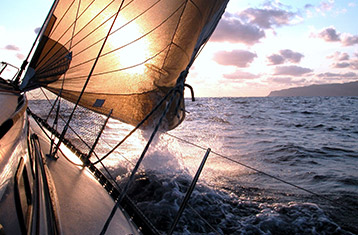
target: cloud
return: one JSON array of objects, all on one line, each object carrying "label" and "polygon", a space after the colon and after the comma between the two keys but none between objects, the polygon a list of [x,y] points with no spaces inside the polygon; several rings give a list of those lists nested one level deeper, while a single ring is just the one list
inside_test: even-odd
[{"label": "cloud", "polygon": [[17,53],[16,56],[18,59],[23,60],[25,59],[25,56],[23,54],[19,53]]},{"label": "cloud", "polygon": [[291,24],[291,20],[296,16],[296,13],[290,12],[280,9],[260,9],[248,8],[240,13],[240,16],[244,19],[245,19],[251,24],[255,24],[264,29],[271,29],[275,26],[276,27],[278,27]]},{"label": "cloud", "polygon": [[236,43],[242,43],[248,45],[252,45],[259,42],[261,38],[265,38],[265,32],[256,25],[242,23],[239,18],[232,17],[228,14],[226,14],[220,22],[217,28],[211,38],[211,41],[227,42]]},{"label": "cloud", "polygon": [[327,58],[332,59],[336,61],[342,61],[349,60],[350,57],[349,56],[347,53],[342,53],[338,51],[337,50],[334,54],[327,56]]},{"label": "cloud", "polygon": [[322,29],[316,36],[328,42],[337,42],[337,41],[341,42],[343,46],[352,46],[356,44],[358,44],[358,35],[352,35],[347,33],[341,34],[336,31],[336,29],[332,26],[330,26],[330,27]]},{"label": "cloud", "polygon": [[34,29],[35,34],[38,34],[40,32],[41,28],[42,27],[38,27]]},{"label": "cloud", "polygon": [[334,5],[334,0],[331,0],[327,1],[322,1],[320,4],[319,9],[322,11],[331,11]]},{"label": "cloud", "polygon": [[273,83],[272,82],[281,84],[292,85],[301,85],[305,83],[306,81],[307,80],[303,78],[299,79],[295,79],[292,77],[271,77],[267,79],[269,83]]},{"label": "cloud", "polygon": [[350,68],[356,70],[358,70],[358,59],[350,61]]},{"label": "cloud", "polygon": [[260,76],[255,74],[250,73],[238,70],[234,73],[230,74],[224,74],[223,77],[227,79],[229,79],[235,81],[249,80],[257,78],[261,77]]},{"label": "cloud", "polygon": [[274,65],[283,64],[285,60],[285,59],[282,55],[274,54],[272,55],[267,57],[270,63],[270,65]]},{"label": "cloud", "polygon": [[229,52],[225,51],[217,52],[214,56],[214,60],[218,63],[222,65],[231,65],[236,66],[241,68],[248,67],[249,65],[254,59],[254,58],[258,56],[256,54],[249,51],[241,50],[236,50]]},{"label": "cloud", "polygon": [[304,56],[303,54],[296,52],[291,51],[293,50],[286,49],[284,50],[280,50],[280,53],[284,58],[293,63],[299,63]]},{"label": "cloud", "polygon": [[291,62],[292,63],[299,63],[304,56],[303,54],[287,49],[283,50],[281,50],[280,49],[279,54],[274,54],[270,56],[267,57],[270,63],[270,65],[275,65],[282,64],[287,61]]},{"label": "cloud", "polygon": [[277,7],[271,4],[264,9],[248,8],[244,10],[237,14],[225,13],[223,17],[219,23],[217,28],[211,38],[211,41],[238,43],[242,43],[248,45],[253,45],[260,42],[260,40],[266,37],[265,30],[286,25],[292,24],[294,19],[298,14],[284,10],[278,8],[283,6],[279,3]]},{"label": "cloud", "polygon": [[348,34],[344,34],[342,38],[342,44],[345,46],[352,46],[356,44],[358,44],[358,35],[353,36],[353,35]]},{"label": "cloud", "polygon": [[332,26],[321,30],[318,34],[318,38],[319,37],[326,41],[331,42],[340,41],[340,34],[336,32],[336,29]]},{"label": "cloud", "polygon": [[20,50],[17,46],[13,45],[6,45],[5,48],[6,50],[19,51]]},{"label": "cloud", "polygon": [[314,71],[308,68],[301,67],[293,65],[289,65],[291,66],[277,66],[275,69],[274,75],[285,75],[296,76],[300,76]]},{"label": "cloud", "polygon": [[318,75],[316,76],[323,79],[336,80],[353,79],[358,79],[358,75],[357,74],[353,72],[341,73],[335,73],[327,72],[325,73],[316,74]]},{"label": "cloud", "polygon": [[[354,70],[358,70],[358,60],[357,58],[353,58],[351,59],[348,53],[343,53],[336,51],[335,53],[329,56],[327,56],[328,59],[332,59],[333,61],[332,67],[335,68],[350,68]],[[358,57],[357,53],[356,55],[355,53],[354,55]]]},{"label": "cloud", "polygon": [[323,73],[316,75],[319,77],[343,77],[347,78],[347,77],[351,78],[352,77],[356,77],[357,75],[356,73],[352,72],[348,72],[343,74],[341,73],[337,73],[325,72],[327,73]]},{"label": "cloud", "polygon": [[339,62],[341,63],[337,63],[333,64],[333,67],[336,68],[345,68],[350,67],[350,63],[346,62]]},{"label": "cloud", "polygon": [[311,4],[307,4],[303,7],[306,9],[310,9],[315,7]]}]

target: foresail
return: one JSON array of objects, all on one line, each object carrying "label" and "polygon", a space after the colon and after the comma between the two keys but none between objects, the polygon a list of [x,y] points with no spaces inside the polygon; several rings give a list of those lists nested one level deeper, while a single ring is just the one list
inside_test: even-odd
[{"label": "foresail", "polygon": [[[228,0],[132,0],[128,1],[116,0],[59,0],[51,15],[29,67],[22,86],[26,90],[42,86],[72,102],[76,102],[85,84],[85,90],[78,104],[100,113],[107,114],[113,109],[112,117],[134,125],[138,124],[176,84],[181,72],[189,68],[201,45],[209,38],[224,10]],[[184,104],[182,95],[176,94],[171,108],[167,115],[168,129],[172,129],[184,119]],[[179,104],[180,108],[174,108]]]}]

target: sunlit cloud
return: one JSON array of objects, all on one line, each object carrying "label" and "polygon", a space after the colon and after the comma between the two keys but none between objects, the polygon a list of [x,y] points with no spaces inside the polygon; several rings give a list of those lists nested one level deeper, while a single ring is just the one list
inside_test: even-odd
[{"label": "sunlit cloud", "polygon": [[20,51],[19,47],[18,47],[14,45],[6,45],[4,49],[7,50],[16,51]]},{"label": "sunlit cloud", "polygon": [[343,34],[342,37],[342,44],[345,46],[352,46],[356,44],[358,44],[358,35],[353,35],[355,36],[348,34]]},{"label": "sunlit cloud", "polygon": [[291,12],[280,9],[260,9],[248,8],[240,13],[240,16],[248,22],[252,24],[255,24],[264,29],[271,29],[274,27],[278,27],[291,24],[292,19],[296,16],[296,13]]},{"label": "sunlit cloud", "polygon": [[358,70],[358,59],[350,61],[350,68],[356,70]]},{"label": "sunlit cloud", "polygon": [[354,2],[351,2],[347,5],[350,7],[356,7],[358,4],[358,3]]},{"label": "sunlit cloud", "polygon": [[289,65],[291,66],[277,66],[275,69],[274,75],[284,75],[297,76],[301,76],[309,73],[314,71],[311,69],[298,66],[294,65]]},{"label": "sunlit cloud", "polygon": [[336,51],[335,53],[329,56],[327,56],[328,59],[332,59],[333,60],[332,67],[335,68],[343,69],[344,68],[349,68],[355,70],[357,70],[358,68],[358,59],[356,58],[350,58],[350,57],[348,53],[343,53]]},{"label": "sunlit cloud", "polygon": [[17,52],[16,57],[21,60],[25,59],[25,56],[23,54],[19,53],[18,54]]},{"label": "sunlit cloud", "polygon": [[238,16],[233,15],[229,14],[225,14],[211,38],[211,41],[224,42],[238,43],[242,43],[248,45],[252,45],[259,42],[263,38],[265,37],[265,32],[256,25],[242,23]]},{"label": "sunlit cloud", "polygon": [[324,12],[327,11],[331,11],[334,5],[334,0],[331,0],[327,1],[321,1],[320,6],[319,4],[319,9]]},{"label": "sunlit cloud", "polygon": [[347,53],[342,53],[338,51],[337,50],[334,54],[327,56],[327,58],[332,59],[336,61],[340,61],[349,60],[350,57],[349,56]]},{"label": "sunlit cloud", "polygon": [[302,78],[296,79],[298,78],[290,77],[271,77],[266,80],[270,83],[274,82],[275,83],[287,85],[302,85],[306,83],[306,79]]},{"label": "sunlit cloud", "polygon": [[230,80],[230,81],[239,82],[243,80],[249,80],[261,77],[258,75],[246,72],[239,70],[238,70],[233,73],[229,74],[224,74],[223,77]]},{"label": "sunlit cloud", "polygon": [[243,50],[233,50],[235,51],[226,52],[228,51],[223,51],[217,52],[214,56],[214,60],[218,63],[222,65],[229,65],[239,67],[241,68],[248,67],[257,55],[254,53],[249,51]]}]

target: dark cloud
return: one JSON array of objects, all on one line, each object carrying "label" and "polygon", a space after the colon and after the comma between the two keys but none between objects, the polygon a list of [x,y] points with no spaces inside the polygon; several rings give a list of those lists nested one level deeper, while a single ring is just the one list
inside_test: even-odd
[{"label": "dark cloud", "polygon": [[279,54],[274,54],[270,56],[267,57],[270,63],[270,65],[275,65],[282,64],[287,61],[293,63],[299,63],[304,56],[303,54],[287,49],[283,50],[281,50],[280,49]]},{"label": "dark cloud", "polygon": [[235,81],[249,80],[254,79],[260,77],[259,75],[254,74],[238,70],[234,73],[230,74],[224,74],[223,77],[227,79],[229,79]]},{"label": "dark cloud", "polygon": [[42,27],[37,27],[39,28],[35,28],[34,32],[37,34],[40,32],[41,28]]},{"label": "dark cloud", "polygon": [[240,13],[240,16],[244,19],[245,19],[251,24],[255,24],[264,29],[270,29],[274,27],[279,27],[284,25],[288,25],[290,24],[292,19],[296,16],[296,13],[290,12],[280,9],[260,9],[248,8]]},{"label": "dark cloud", "polygon": [[246,67],[250,66],[249,65],[254,59],[254,58],[258,56],[256,54],[249,51],[241,50],[236,50],[229,52],[223,51],[219,52],[214,55],[214,60],[218,63],[224,65],[231,65],[236,66],[241,68]]},{"label": "dark cloud", "polygon": [[353,72],[341,73],[332,73],[328,72],[326,73],[322,73],[317,75],[318,78],[328,80],[349,81],[356,80],[358,79],[358,75],[357,74]]},{"label": "dark cloud", "polygon": [[285,75],[296,76],[300,76],[314,71],[308,68],[301,67],[293,65],[289,65],[291,66],[278,66],[275,68],[275,72],[274,75]]},{"label": "dark cloud", "polygon": [[311,4],[307,4],[303,7],[306,9],[309,9],[315,7]]},{"label": "dark cloud", "polygon": [[341,73],[337,73],[325,72],[327,73],[322,73],[317,75],[317,77],[324,78],[340,77],[341,78],[353,78],[357,77],[357,74],[353,72]]},{"label": "dark cloud", "polygon": [[322,30],[318,33],[318,37],[319,37],[329,42],[340,41],[340,34],[335,31],[337,30],[333,27],[329,27]]},{"label": "dark cloud", "polygon": [[334,27],[332,26],[321,30],[317,35],[317,37],[321,38],[326,41],[329,42],[341,42],[343,46],[352,46],[356,44],[358,44],[358,35],[342,34],[338,33]]},{"label": "dark cloud", "polygon": [[252,45],[259,42],[261,38],[265,38],[265,32],[256,25],[242,23],[238,18],[230,17],[224,17],[220,22],[217,28],[211,38],[211,41],[218,41],[222,42],[224,41],[234,43],[242,43],[248,45]]},{"label": "dark cloud", "polygon": [[270,65],[274,65],[283,64],[285,60],[286,59],[282,56],[277,54],[273,54],[273,55],[267,57],[270,63]]},{"label": "dark cloud", "polygon": [[5,48],[7,50],[19,51],[20,50],[17,46],[13,45],[6,45]]},{"label": "dark cloud", "polygon": [[293,50],[286,49],[284,50],[280,50],[280,54],[287,60],[293,63],[299,63],[304,56],[303,54],[296,52],[291,51]]},{"label": "dark cloud", "polygon": [[350,63],[346,62],[342,62],[340,63],[336,63],[332,66],[335,68],[345,68],[350,67]]}]

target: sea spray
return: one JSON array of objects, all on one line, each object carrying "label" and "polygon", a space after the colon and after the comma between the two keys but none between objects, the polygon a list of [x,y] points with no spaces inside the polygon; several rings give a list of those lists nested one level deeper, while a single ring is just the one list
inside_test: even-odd
[{"label": "sea spray", "polygon": [[[166,232],[177,209],[198,166],[208,147],[212,150],[201,176],[177,229],[175,233],[228,234],[273,234],[277,233],[302,234],[343,234],[358,233],[357,220],[358,205],[356,201],[358,176],[356,167],[358,130],[358,99],[349,97],[331,97],[327,98],[301,97],[281,98],[199,98],[196,103],[187,102],[188,117],[179,127],[168,133],[186,141],[169,138],[167,134],[158,136],[159,145],[151,146],[133,185],[130,190],[132,198],[140,197],[135,201],[151,220],[155,220],[159,229]],[[147,142],[141,133],[131,137],[103,162],[122,186],[126,181],[129,172]],[[111,120],[102,136],[103,140],[96,148],[96,153],[101,157],[114,147],[133,127]],[[214,152],[243,163],[313,191],[338,202],[334,204],[322,198],[310,195],[290,186],[278,183],[273,179],[245,168],[218,156]],[[105,118],[92,122],[94,114],[88,115],[80,114],[84,118],[88,117],[88,121],[72,121],[73,129],[86,128],[90,131],[87,137],[90,146],[100,128],[91,126],[95,122],[99,127]],[[41,112],[42,101],[36,101],[33,109],[46,117],[48,112]],[[215,231],[203,221],[196,212],[208,221]],[[74,135],[66,137],[73,141],[79,137]],[[202,146],[202,150],[186,142]],[[164,167],[160,166],[161,160],[165,159]]]}]

